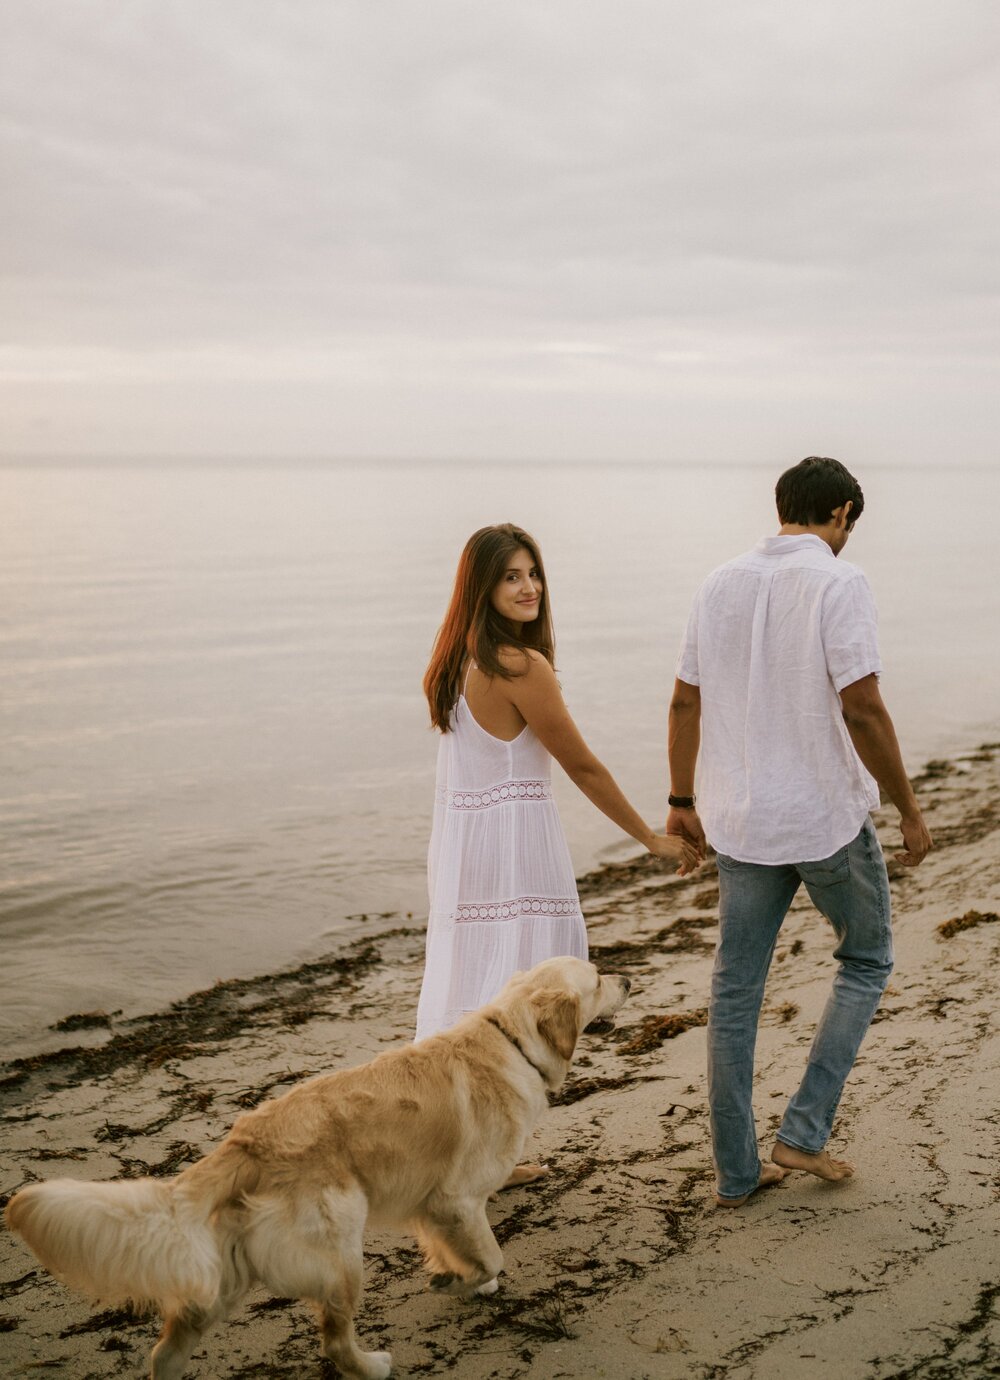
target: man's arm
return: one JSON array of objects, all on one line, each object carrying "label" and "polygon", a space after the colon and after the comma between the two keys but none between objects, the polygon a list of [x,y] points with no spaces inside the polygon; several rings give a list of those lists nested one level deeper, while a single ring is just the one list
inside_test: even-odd
[{"label": "man's arm", "polygon": [[[700,745],[700,727],[701,703],[699,687],[677,679],[670,705],[668,723],[668,755],[670,774],[670,794],[678,796],[694,796],[695,767]],[[682,836],[697,848],[701,857],[705,856],[706,842],[702,825],[696,810],[670,807],[667,818],[666,834]]]},{"label": "man's arm", "polygon": [[880,693],[877,677],[871,674],[843,688],[840,693],[845,724],[859,758],[900,813],[904,849],[893,856],[906,866],[917,866],[933,844],[903,764],[894,726]]}]

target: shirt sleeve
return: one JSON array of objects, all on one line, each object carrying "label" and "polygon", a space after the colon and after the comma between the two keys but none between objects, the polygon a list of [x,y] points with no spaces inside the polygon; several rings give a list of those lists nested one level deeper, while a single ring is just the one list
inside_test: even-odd
[{"label": "shirt sleeve", "polygon": [[701,600],[700,591],[694,600],[691,610],[676,667],[676,677],[688,684],[700,686],[700,679],[698,665],[698,613]]},{"label": "shirt sleeve", "polygon": [[858,570],[853,577],[833,582],[825,597],[822,613],[822,640],[829,676],[838,693],[847,686],[871,674],[881,675],[882,667],[879,653],[877,629],[877,613],[871,589],[864,574]]}]

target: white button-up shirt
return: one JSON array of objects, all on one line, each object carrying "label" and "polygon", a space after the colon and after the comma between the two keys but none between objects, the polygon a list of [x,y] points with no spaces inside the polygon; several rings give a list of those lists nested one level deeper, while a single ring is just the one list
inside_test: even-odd
[{"label": "white button-up shirt", "polygon": [[697,784],[699,811],[709,842],[720,852],[742,861],[772,865],[824,859],[851,841],[879,800],[878,786],[857,757],[843,720],[838,691],[880,669],[874,599],[862,570],[836,557],[822,538],[808,534],[765,538],[751,551],[714,570],[696,595],[677,668],[678,679],[701,688],[702,739]]}]

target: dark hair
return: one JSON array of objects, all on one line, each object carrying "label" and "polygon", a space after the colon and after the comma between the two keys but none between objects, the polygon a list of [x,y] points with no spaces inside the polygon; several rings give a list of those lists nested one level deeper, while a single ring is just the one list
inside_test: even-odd
[{"label": "dark hair", "polygon": [[832,458],[809,456],[783,473],[777,483],[775,491],[778,515],[781,522],[802,525],[821,525],[829,522],[833,511],[851,500],[853,506],[849,516],[848,527],[852,527],[864,509],[864,497],[859,483],[841,463]]},{"label": "dark hair", "polygon": [[[444,732],[449,731],[451,713],[459,697],[461,668],[469,656],[484,673],[510,679],[516,674],[500,660],[500,648],[514,646],[534,648],[553,665],[555,648],[545,577],[538,545],[522,528],[506,523],[477,530],[467,542],[460,559],[450,604],[435,643],[423,686],[429,705],[432,725]],[[491,595],[507,569],[511,557],[521,548],[528,549],[542,585],[538,615],[532,622],[516,627],[492,606]]]}]

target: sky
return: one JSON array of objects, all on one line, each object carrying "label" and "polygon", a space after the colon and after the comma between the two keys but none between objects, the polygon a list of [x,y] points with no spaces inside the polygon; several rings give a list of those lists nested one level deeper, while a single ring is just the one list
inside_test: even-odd
[{"label": "sky", "polygon": [[859,464],[1000,464],[1000,5],[991,0],[502,0],[0,0],[0,142],[5,205],[0,221],[0,456],[484,459],[789,462],[816,452]]}]

